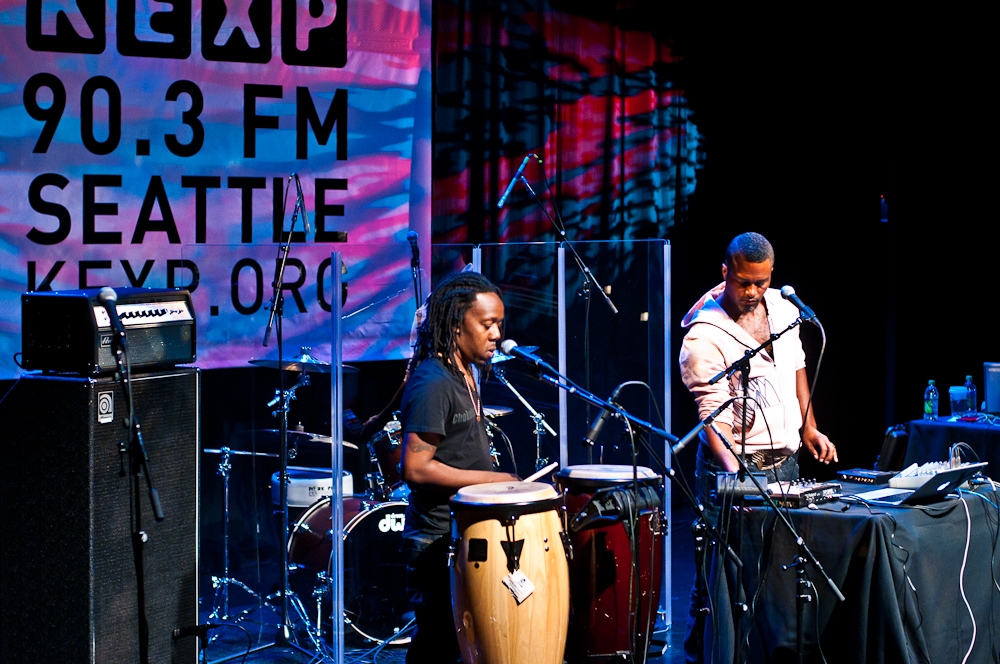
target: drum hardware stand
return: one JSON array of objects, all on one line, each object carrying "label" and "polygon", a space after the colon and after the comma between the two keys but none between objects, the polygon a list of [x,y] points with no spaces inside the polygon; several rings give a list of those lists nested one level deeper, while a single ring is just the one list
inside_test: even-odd
[{"label": "drum hardware stand", "polygon": [[[211,580],[215,591],[212,611],[209,615],[209,620],[218,620],[225,621],[230,619],[229,610],[229,586],[234,585],[242,589],[254,598],[259,598],[258,594],[242,582],[230,576],[229,539],[229,487],[231,468],[231,450],[227,445],[220,449],[222,455],[216,473],[223,477],[223,577],[212,576]],[[218,635],[213,635],[209,641],[214,641]]]},{"label": "drum hardware stand", "polygon": [[[289,577],[288,541],[289,535],[288,516],[288,414],[290,397],[294,397],[294,390],[300,386],[301,380],[291,389],[286,392],[284,385],[284,369],[279,366],[279,387],[276,394],[278,408],[273,415],[279,415],[280,499],[280,519],[282,542],[280,549],[281,589],[266,598],[264,604],[269,606],[270,601],[280,598],[280,621],[274,642],[251,650],[256,652],[273,647],[293,649],[308,655],[314,655],[296,642],[293,622],[290,613],[293,608],[305,624],[307,632],[317,649],[313,661],[331,661],[323,652],[324,644],[315,638],[306,613],[298,597],[290,590]],[[276,327],[278,363],[283,360],[283,293],[284,275],[291,244],[295,235],[296,222],[301,210],[307,233],[310,229],[302,197],[298,194],[293,211],[290,230],[278,249],[278,257],[273,286],[273,295],[269,304],[270,314],[264,334],[263,346],[268,347],[273,327]],[[289,179],[288,186],[293,177],[298,178],[294,173]]]},{"label": "drum hardware stand", "polygon": [[508,388],[529,412],[535,424],[534,432],[536,437],[536,454],[535,471],[540,470],[549,464],[549,459],[541,456],[541,445],[542,437],[546,431],[557,438],[557,434],[545,420],[544,415],[532,407],[530,404],[505,377],[505,370],[500,364],[496,364],[492,367],[494,373],[499,381]]},{"label": "drum hardware stand", "polygon": [[500,454],[497,449],[494,440],[494,429],[499,430],[499,426],[494,423],[487,417],[485,420],[485,429],[489,442],[489,452],[494,468],[499,469],[500,465]]},{"label": "drum hardware stand", "polygon": [[[295,384],[287,390],[276,390],[274,398],[266,404],[268,408],[272,408],[280,404],[285,404],[282,406],[287,414],[289,402],[297,399],[295,393],[298,388],[309,385],[310,381],[307,373],[304,370],[300,375]],[[280,409],[271,412],[272,417],[277,417],[281,411]]]}]

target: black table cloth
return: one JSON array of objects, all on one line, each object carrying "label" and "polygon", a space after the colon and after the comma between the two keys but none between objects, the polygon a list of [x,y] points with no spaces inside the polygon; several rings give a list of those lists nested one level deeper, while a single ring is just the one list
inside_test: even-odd
[{"label": "black table cloth", "polygon": [[[813,584],[804,617],[805,661],[819,661],[819,643],[827,662],[877,663],[911,662],[960,663],[972,647],[968,663],[984,663],[1000,661],[1000,563],[997,494],[984,488],[979,495],[963,491],[964,501],[953,499],[925,509],[854,505],[842,512],[845,503],[831,502],[817,508],[787,510],[793,525],[847,599],[841,603],[814,568],[807,566],[807,577]],[[752,507],[745,514],[743,545],[743,595],[753,608],[744,615],[745,655],[739,662],[793,661],[796,643],[795,569],[784,571],[781,566],[792,563],[798,551],[790,532],[765,507]],[[706,662],[732,662],[736,640],[733,621],[734,567],[710,561],[709,589],[713,596],[713,619],[706,627]],[[872,489],[845,483],[845,493]],[[734,518],[729,540],[737,539]]]}]

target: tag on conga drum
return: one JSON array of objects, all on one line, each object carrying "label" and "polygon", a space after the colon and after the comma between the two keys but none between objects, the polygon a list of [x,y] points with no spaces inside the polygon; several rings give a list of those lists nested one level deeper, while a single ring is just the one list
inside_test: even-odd
[{"label": "tag on conga drum", "polygon": [[534,584],[519,570],[515,570],[513,573],[509,573],[502,581],[505,586],[510,590],[517,604],[519,605],[532,594],[535,588]]}]

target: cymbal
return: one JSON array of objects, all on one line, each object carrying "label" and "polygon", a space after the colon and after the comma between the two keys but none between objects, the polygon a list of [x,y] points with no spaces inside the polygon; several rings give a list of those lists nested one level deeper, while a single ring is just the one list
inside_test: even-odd
[{"label": "cymbal", "polygon": [[[256,359],[248,361],[252,365],[267,368],[272,368],[311,373],[331,373],[333,365],[312,356],[309,352],[310,348],[302,346],[299,356],[293,358],[281,360],[271,359]],[[343,373],[357,373],[359,369],[348,365],[343,365]]]},{"label": "cymbal", "polygon": [[[286,432],[289,452],[289,462],[293,461],[297,466],[320,467],[329,467],[331,460],[332,437],[290,429]],[[231,454],[278,458],[280,447],[280,431],[275,429],[241,430],[232,436],[229,442]],[[345,450],[357,450],[357,446],[346,440],[343,444]],[[206,453],[218,453],[213,451],[206,450]]]},{"label": "cymbal", "polygon": [[[311,442],[322,443],[332,445],[333,441],[332,437],[323,435],[313,434],[310,440]],[[347,448],[356,450],[359,449],[356,444],[349,441],[342,441],[342,445]]]},{"label": "cymbal", "polygon": [[482,409],[483,414],[487,417],[493,418],[503,416],[513,412],[513,408],[500,406],[486,406],[484,405]]},{"label": "cymbal", "polygon": [[[264,452],[255,452],[230,449],[228,453],[232,455],[255,456],[271,457],[276,458],[279,456],[276,454]],[[210,454],[223,454],[223,449],[204,449],[203,452]]]}]

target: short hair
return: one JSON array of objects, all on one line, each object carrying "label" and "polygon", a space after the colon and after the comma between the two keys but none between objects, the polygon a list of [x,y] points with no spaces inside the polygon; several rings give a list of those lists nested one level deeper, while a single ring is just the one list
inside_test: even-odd
[{"label": "short hair", "polygon": [[735,257],[739,256],[744,260],[751,263],[761,263],[767,261],[774,263],[774,251],[772,245],[763,235],[753,232],[746,232],[735,237],[728,245],[725,255],[725,264],[731,268]]},{"label": "short hair", "polygon": [[452,373],[461,375],[461,370],[453,363],[452,359],[457,348],[456,332],[463,322],[466,314],[472,306],[480,293],[493,293],[502,299],[502,294],[499,288],[481,274],[474,272],[459,272],[445,276],[426,300],[426,316],[419,327],[413,362],[414,367],[428,357],[439,356]]}]

